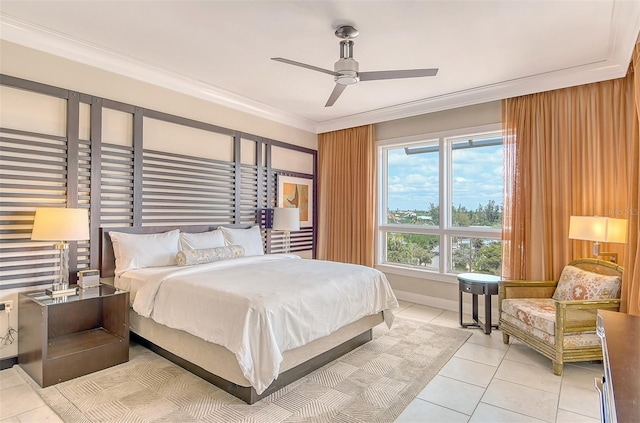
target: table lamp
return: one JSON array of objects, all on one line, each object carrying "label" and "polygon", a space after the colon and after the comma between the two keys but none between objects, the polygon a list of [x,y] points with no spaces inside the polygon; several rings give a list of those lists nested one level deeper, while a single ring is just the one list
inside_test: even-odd
[{"label": "table lamp", "polygon": [[89,230],[88,209],[66,208],[36,208],[34,221],[31,239],[35,241],[56,241],[53,247],[59,251],[59,272],[55,279],[51,289],[52,293],[59,291],[64,292],[69,289],[69,245],[67,241],[73,241],[86,240],[90,239]]},{"label": "table lamp", "polygon": [[284,253],[290,253],[290,231],[296,231],[300,229],[300,214],[298,208],[274,208],[273,223],[272,230],[284,231]]},{"label": "table lamp", "polygon": [[569,237],[571,239],[585,240],[594,241],[593,254],[595,257],[602,256],[610,256],[612,262],[617,262],[618,254],[611,252],[600,252],[600,242],[623,243],[627,243],[627,220],[623,219],[595,216],[570,216]]}]

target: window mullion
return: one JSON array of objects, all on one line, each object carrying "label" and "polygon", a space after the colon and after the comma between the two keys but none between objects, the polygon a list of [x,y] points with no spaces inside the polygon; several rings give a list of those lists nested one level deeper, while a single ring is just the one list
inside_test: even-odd
[{"label": "window mullion", "polygon": [[450,211],[451,185],[450,181],[451,167],[451,150],[446,138],[439,138],[440,154],[440,232],[440,269],[440,273],[446,273],[449,267],[449,256],[450,238],[447,233],[451,220]]}]

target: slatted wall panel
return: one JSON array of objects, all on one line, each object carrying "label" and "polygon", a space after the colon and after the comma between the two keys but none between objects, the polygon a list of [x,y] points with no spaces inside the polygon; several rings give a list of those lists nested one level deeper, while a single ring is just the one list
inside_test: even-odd
[{"label": "slatted wall panel", "polygon": [[221,225],[234,223],[235,207],[235,163],[145,149],[143,156],[142,222],[144,226],[182,224],[204,224]]},{"label": "slatted wall panel", "polygon": [[[185,224],[227,225],[256,223],[261,226],[267,254],[282,251],[282,233],[266,229],[265,210],[276,206],[277,173],[306,178],[314,175],[271,169],[273,146],[311,155],[316,172],[316,151],[184,118],[4,75],[0,75],[0,86],[10,91],[12,112],[8,114],[19,129],[0,127],[0,283],[0,290],[48,284],[57,271],[57,250],[53,250],[53,242],[30,242],[35,207],[76,207],[89,209],[91,240],[70,247],[70,266],[72,271],[98,267],[98,227],[155,226]],[[202,144],[219,152],[232,145],[232,160],[200,156],[197,151],[182,153],[159,151],[158,143],[146,143],[152,135],[145,138],[143,121],[146,117],[169,124],[204,131],[212,135],[210,144]],[[311,227],[291,234],[291,251],[315,250],[315,232]],[[22,119],[34,110],[21,104],[21,95],[37,96],[38,118]]]},{"label": "slatted wall panel", "polygon": [[18,286],[31,286],[50,282],[56,271],[57,251],[53,249],[53,242],[32,242],[30,238],[34,215],[36,207],[64,207],[67,200],[67,139],[63,137],[4,128],[0,128],[0,235],[0,247],[0,281],[2,288],[10,288]]},{"label": "slatted wall panel", "polygon": [[102,143],[101,147],[100,188],[100,226],[108,228],[133,226],[134,206],[134,153],[132,147],[114,144]]},{"label": "slatted wall panel", "polygon": [[[78,208],[88,209],[90,214],[91,198],[91,142],[88,140],[79,140],[78,147],[78,164],[77,205]],[[80,270],[91,268],[91,246],[89,240],[77,242],[77,269]]]},{"label": "slatted wall panel", "polygon": [[259,202],[258,191],[259,173],[260,171],[257,166],[247,165],[240,165],[240,184],[241,188],[240,197],[240,224],[251,224],[256,222],[256,218],[258,214],[259,209],[263,208]]}]

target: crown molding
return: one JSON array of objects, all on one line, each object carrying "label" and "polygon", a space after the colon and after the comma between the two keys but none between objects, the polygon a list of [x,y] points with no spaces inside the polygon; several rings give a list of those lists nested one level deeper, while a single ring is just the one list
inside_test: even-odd
[{"label": "crown molding", "polygon": [[234,94],[211,85],[149,64],[136,59],[64,35],[4,14],[0,14],[0,38],[11,42],[91,66],[172,90],[256,116],[310,132],[315,133],[317,122],[292,114],[240,95]]},{"label": "crown molding", "polygon": [[611,21],[608,56],[601,61],[484,86],[469,89],[325,121],[318,122],[274,108],[246,97],[231,93],[194,79],[147,64],[134,58],[88,44],[47,29],[27,23],[0,13],[1,38],[14,43],[83,63],[89,63],[95,67],[170,89],[243,112],[313,133],[319,133],[403,118],[539,92],[623,77],[627,72],[631,56],[640,32],[640,3],[617,0],[614,5]]}]

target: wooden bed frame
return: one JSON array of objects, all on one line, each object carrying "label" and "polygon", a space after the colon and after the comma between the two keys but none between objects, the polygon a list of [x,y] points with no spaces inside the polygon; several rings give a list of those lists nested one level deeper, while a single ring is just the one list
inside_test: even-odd
[{"label": "wooden bed frame", "polygon": [[[204,341],[185,332],[169,328],[142,317],[130,308],[131,339],[249,404],[252,404],[360,346],[372,339],[372,328],[383,321],[382,313],[366,317],[339,330],[335,333],[304,346],[283,353],[284,364],[288,357],[297,357],[290,360],[294,363],[300,362],[301,353],[306,360],[282,372],[262,394],[258,394],[245,378],[246,385],[230,381],[216,374],[216,370],[204,365],[198,365],[187,359],[170,351],[175,344],[175,340],[163,342],[165,338],[156,334],[151,341],[141,326],[156,328],[162,333],[178,336],[181,342],[191,342],[202,351],[203,345],[208,354],[232,355],[232,353],[221,346]],[[164,232],[175,229],[191,233],[206,232],[217,228],[216,226],[200,225],[188,226],[135,227],[115,228],[100,228],[100,266],[101,278],[110,278],[114,276],[115,258],[109,231],[141,234],[148,234]],[[230,227],[245,228],[250,225],[230,225]],[[135,329],[134,322],[144,323]],[[309,351],[308,360],[304,354]],[[352,336],[354,329],[357,334]]]}]

